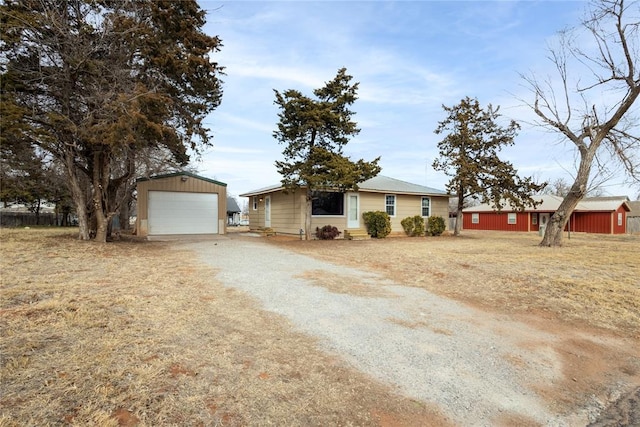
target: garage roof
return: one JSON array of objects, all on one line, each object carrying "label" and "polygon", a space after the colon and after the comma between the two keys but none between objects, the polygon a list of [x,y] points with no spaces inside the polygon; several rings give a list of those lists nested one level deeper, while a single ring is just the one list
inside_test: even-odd
[{"label": "garage roof", "polygon": [[199,179],[205,181],[222,186],[226,187],[228,185],[219,181],[197,175],[193,173],[184,171],[180,172],[169,173],[165,174],[153,175],[149,177],[142,177],[137,179],[136,182],[146,181],[158,179],[168,178],[181,176],[190,177],[195,179]]}]

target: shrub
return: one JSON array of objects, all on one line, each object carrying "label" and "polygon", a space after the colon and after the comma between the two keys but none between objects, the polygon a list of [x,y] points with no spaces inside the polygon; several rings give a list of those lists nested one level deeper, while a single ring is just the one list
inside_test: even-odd
[{"label": "shrub", "polygon": [[436,217],[433,216],[428,218],[427,234],[433,236],[439,236],[444,232],[446,228],[444,219],[440,216]]},{"label": "shrub", "polygon": [[333,240],[342,233],[336,227],[330,225],[326,225],[321,228],[317,227],[316,230],[316,237],[321,240]]},{"label": "shrub", "polygon": [[367,230],[368,234],[372,237],[377,238],[383,238],[387,236],[391,231],[391,223],[389,215],[385,212],[381,211],[372,211],[368,212],[364,212],[363,217]]},{"label": "shrub", "polygon": [[404,218],[401,222],[401,224],[406,234],[411,237],[420,236],[424,235],[425,231],[425,225],[424,220],[421,216],[417,215],[416,216]]}]

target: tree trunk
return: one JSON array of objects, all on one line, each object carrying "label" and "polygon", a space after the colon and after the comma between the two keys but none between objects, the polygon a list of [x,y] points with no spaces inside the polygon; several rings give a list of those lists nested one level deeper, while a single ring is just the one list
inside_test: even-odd
[{"label": "tree trunk", "polygon": [[65,170],[66,170],[69,183],[69,189],[76,208],[76,212],[78,219],[79,232],[78,239],[81,240],[90,240],[90,230],[88,218],[86,192],[82,185],[77,167],[75,166],[72,153],[65,153]]},{"label": "tree trunk", "polygon": [[581,159],[580,164],[576,178],[568,194],[563,200],[556,212],[552,215],[546,228],[544,236],[539,246],[557,247],[562,245],[563,235],[564,229],[577,205],[586,195],[591,166],[595,153],[594,144],[587,149],[581,151]]},{"label": "tree trunk", "polygon": [[108,156],[99,150],[94,154],[93,175],[93,206],[96,223],[96,232],[95,241],[102,243],[106,243],[108,234],[108,223],[113,213],[108,213],[107,199],[107,195],[109,180],[109,163]]},{"label": "tree trunk", "polygon": [[454,236],[459,236],[462,229],[463,215],[462,211],[464,206],[464,193],[461,187],[457,189],[458,191],[457,211],[454,231]]},{"label": "tree trunk", "polygon": [[312,208],[312,192],[309,187],[307,187],[305,201],[306,201],[305,225],[305,240],[311,240],[311,230]]}]

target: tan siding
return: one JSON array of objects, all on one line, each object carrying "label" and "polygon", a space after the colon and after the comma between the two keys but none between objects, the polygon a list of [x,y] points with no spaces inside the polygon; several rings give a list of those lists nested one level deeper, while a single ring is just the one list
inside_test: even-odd
[{"label": "tan siding", "polygon": [[[271,227],[276,233],[297,235],[304,228],[305,208],[305,196],[299,192],[287,194],[279,191],[257,196],[263,200],[258,205],[258,210],[253,210],[252,197],[249,198],[249,215],[250,227],[253,231],[264,226],[264,199],[268,194],[271,198]],[[393,233],[403,233],[401,222],[404,218],[421,214],[421,195],[396,195],[396,215],[391,220]],[[360,216],[363,212],[372,211],[385,211],[385,193],[359,192]],[[315,228],[327,225],[335,226],[343,233],[347,226],[347,217],[346,213],[347,203],[345,199],[345,214],[341,216],[313,216],[311,222],[312,232],[315,232]],[[445,220],[448,216],[448,197],[431,196],[431,211],[432,215],[442,216]],[[365,224],[361,221],[363,228]]]},{"label": "tan siding", "polygon": [[184,182],[181,176],[173,176],[171,177],[153,179],[137,182],[137,189],[138,196],[137,205],[137,225],[138,235],[147,236],[148,206],[148,191],[171,191],[180,192],[213,193],[218,194],[218,209],[219,233],[224,235],[226,224],[226,212],[227,208],[226,201],[227,194],[225,186],[189,176]]},{"label": "tan siding", "polygon": [[286,194],[282,192],[275,193],[271,193],[271,226],[277,233],[284,234],[298,234],[300,229],[299,222],[300,210],[299,195],[296,193],[292,193]]},{"label": "tan siding", "polygon": [[[341,216],[318,216],[312,217],[311,227],[312,233],[315,233],[316,227],[322,228],[327,225],[329,225],[337,227],[339,231],[343,233],[346,228],[347,222],[346,214]],[[342,238],[343,234],[340,235]]]},{"label": "tan siding", "polygon": [[[421,215],[422,211],[422,195],[408,195],[396,194],[396,215],[391,218],[392,233],[404,233],[400,222],[405,218],[410,216]],[[361,193],[361,212],[374,211],[385,211],[385,194],[381,193]],[[431,200],[431,216],[442,216],[448,226],[448,196],[428,196]]]},{"label": "tan siding", "polygon": [[431,216],[439,216],[443,218],[445,223],[446,229],[449,229],[449,223],[448,219],[449,215],[449,198],[447,197],[431,196]]}]

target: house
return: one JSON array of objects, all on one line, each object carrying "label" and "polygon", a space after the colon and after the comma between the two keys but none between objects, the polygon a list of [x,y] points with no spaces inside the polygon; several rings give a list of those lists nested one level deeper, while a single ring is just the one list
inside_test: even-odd
[{"label": "house", "polygon": [[137,210],[136,227],[138,235],[150,237],[168,235],[201,235],[224,234],[226,229],[227,206],[226,184],[187,172],[179,172],[143,178],[138,178],[137,183]]},{"label": "house", "polygon": [[[534,208],[529,207],[521,211],[512,210],[508,205],[499,212],[495,211],[488,203],[463,209],[463,228],[467,230],[532,231],[541,232],[560,205],[564,198],[551,195],[535,196],[534,200],[542,200],[541,204]],[[616,197],[604,197],[586,198],[579,202],[564,230],[575,232],[600,233],[607,234],[624,234],[626,230],[626,215],[630,210],[627,196],[618,196]]]},{"label": "house", "polygon": [[[336,191],[317,192],[312,203],[312,213],[311,230],[327,225],[336,226],[340,231],[349,230],[361,230],[365,228],[361,213],[369,211],[386,211],[391,217],[392,233],[404,233],[401,222],[405,217],[419,215],[424,217],[435,216],[448,217],[448,203],[449,195],[444,191],[379,175],[359,184],[357,191],[340,192]],[[270,228],[278,234],[300,234],[304,229],[305,220],[306,192],[304,188],[297,191],[286,192],[282,185],[275,185],[248,192],[240,196],[249,198],[249,226],[251,230]]]},{"label": "house", "polygon": [[236,201],[233,197],[227,197],[227,225],[235,226],[240,225],[241,217],[241,210],[238,205]]}]

